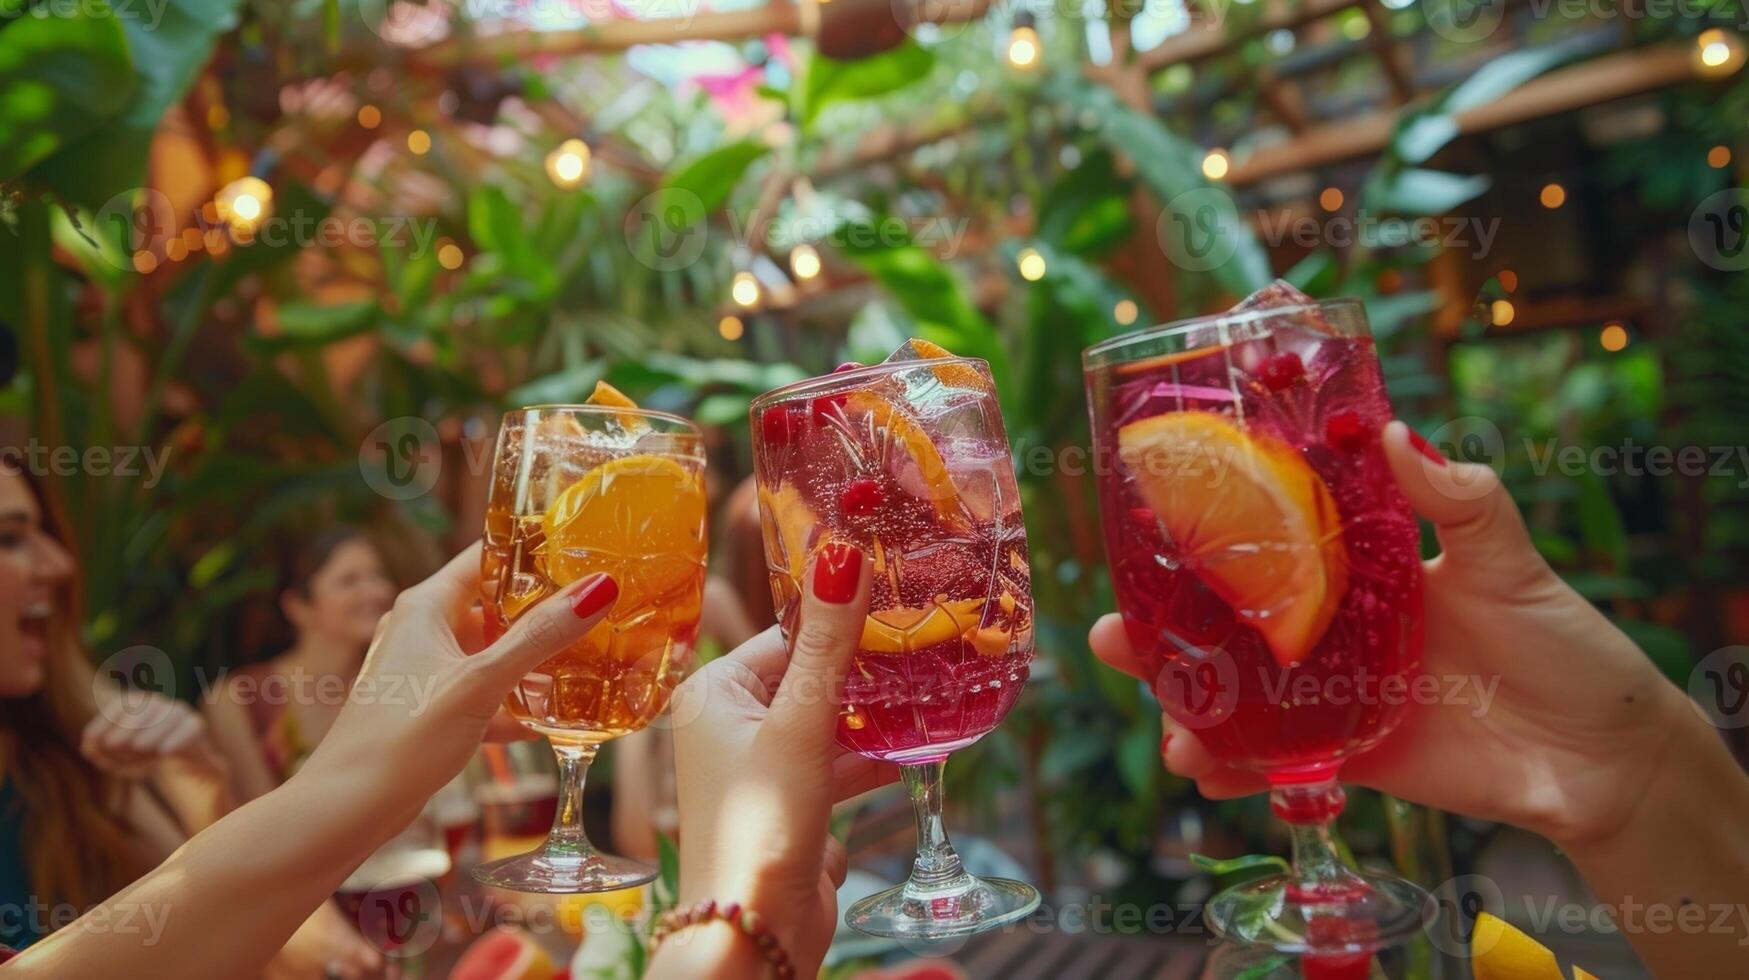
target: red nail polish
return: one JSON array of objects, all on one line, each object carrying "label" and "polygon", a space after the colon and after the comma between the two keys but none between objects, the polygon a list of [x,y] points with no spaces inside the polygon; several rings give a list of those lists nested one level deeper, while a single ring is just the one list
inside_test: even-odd
[{"label": "red nail polish", "polygon": [[863,565],[863,552],[853,544],[833,542],[823,548],[816,562],[813,586],[814,595],[821,600],[831,604],[846,604],[856,596]]},{"label": "red nail polish", "polygon": [[1437,449],[1411,427],[1408,431],[1408,437],[1412,445],[1425,457],[1438,465],[1443,466],[1447,465],[1447,460]]},{"label": "red nail polish", "polygon": [[575,594],[572,600],[573,613],[580,618],[588,618],[609,607],[618,598],[619,590],[614,579],[604,574],[597,574],[592,584],[587,585]]}]

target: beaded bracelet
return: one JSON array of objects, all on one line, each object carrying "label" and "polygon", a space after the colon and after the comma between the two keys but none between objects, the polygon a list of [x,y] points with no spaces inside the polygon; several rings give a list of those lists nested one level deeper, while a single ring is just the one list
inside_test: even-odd
[{"label": "beaded bracelet", "polygon": [[652,934],[650,949],[651,957],[671,934],[715,920],[724,922],[753,941],[766,961],[770,964],[777,980],[794,980],[795,972],[788,953],[767,928],[762,917],[756,911],[743,909],[738,902],[728,902],[719,907],[713,900],[705,900],[687,908],[677,907],[666,912],[660,917]]}]

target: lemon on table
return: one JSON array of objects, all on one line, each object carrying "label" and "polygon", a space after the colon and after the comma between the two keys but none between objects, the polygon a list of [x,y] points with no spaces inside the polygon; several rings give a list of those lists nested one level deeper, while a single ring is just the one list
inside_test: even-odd
[{"label": "lemon on table", "polygon": [[1290,667],[1307,656],[1327,631],[1346,588],[1348,569],[1339,512],[1328,487],[1295,450],[1270,436],[1248,433],[1221,416],[1206,412],[1169,412],[1125,425],[1118,431],[1119,455],[1145,503],[1156,515],[1190,568],[1247,623],[1259,631],[1279,664]]},{"label": "lemon on table", "polygon": [[599,571],[612,575],[619,588],[619,608],[634,609],[656,602],[702,574],[706,553],[706,500],[701,476],[669,458],[647,455],[634,455],[614,459],[594,468],[557,497],[542,519],[545,564],[551,581],[559,588]]},{"label": "lemon on table", "polygon": [[1474,980],[1564,980],[1563,974],[1553,953],[1528,935],[1493,915],[1483,912],[1478,915],[1470,942]]}]

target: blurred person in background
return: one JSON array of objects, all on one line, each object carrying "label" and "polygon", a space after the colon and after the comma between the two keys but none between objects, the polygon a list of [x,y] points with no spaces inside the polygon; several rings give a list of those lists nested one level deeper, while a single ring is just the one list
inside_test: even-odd
[{"label": "blurred person in background", "polygon": [[[191,835],[212,824],[235,805],[225,761],[213,745],[200,715],[184,703],[150,692],[125,692],[97,675],[78,642],[77,564],[54,532],[38,490],[20,473],[0,469],[0,945],[26,948],[83,911],[122,890],[164,860]],[[381,966],[381,957],[340,919],[304,928],[269,965],[268,975],[278,977],[360,976]]]},{"label": "blurred person in background", "polygon": [[247,800],[260,796],[289,779],[327,733],[357,675],[380,620],[389,611],[397,591],[378,548],[362,529],[339,525],[295,545],[281,563],[277,606],[289,639],[282,654],[232,672],[221,682],[207,709],[217,744],[228,759],[240,798]]}]

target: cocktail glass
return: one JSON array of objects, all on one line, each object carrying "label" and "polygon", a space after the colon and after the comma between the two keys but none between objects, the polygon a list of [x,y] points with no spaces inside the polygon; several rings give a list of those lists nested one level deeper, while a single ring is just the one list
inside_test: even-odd
[{"label": "cocktail glass", "polygon": [[1158,670],[1153,688],[1167,711],[1222,761],[1266,776],[1274,812],[1292,826],[1293,871],[1229,888],[1211,901],[1206,914],[1217,933],[1290,951],[1378,949],[1420,929],[1434,906],[1426,891],[1395,877],[1354,872],[1339,860],[1328,829],[1345,801],[1336,779],[1343,761],[1381,741],[1397,725],[1422,648],[1422,589],[1418,524],[1385,463],[1379,433],[1392,414],[1362,306],[1355,299],[1312,303],[1283,283],[1227,313],[1124,335],[1084,353],[1108,558],[1120,611],[1133,646]]},{"label": "cocktail glass", "polygon": [[845,914],[848,925],[867,934],[924,940],[969,935],[1019,919],[1038,906],[1037,890],[1020,882],[966,873],[943,828],[941,778],[946,757],[990,732],[1013,706],[1028,676],[1034,641],[1027,547],[1010,453],[988,366],[981,360],[945,357],[922,361],[910,344],[894,360],[792,384],[756,399],[751,414],[765,545],[775,606],[787,637],[796,629],[803,574],[811,556],[830,541],[852,541],[873,557],[872,601],[843,694],[836,739],[844,749],[899,764],[917,814],[918,851],[907,882],[858,902]]},{"label": "cocktail glass", "polygon": [[704,585],[706,550],[704,456],[700,431],[684,418],[633,408],[588,405],[528,408],[506,414],[497,442],[487,516],[481,581],[487,639],[492,641],[533,604],[588,575],[607,572],[619,587],[610,614],[584,638],[531,671],[508,697],[507,707],[525,726],[547,737],[558,757],[560,781],[556,814],[546,842],[535,852],[475,866],[473,875],[483,883],[521,892],[573,893],[617,890],[653,880],[655,868],[597,851],[583,833],[583,774],[603,742],[646,727],[664,708],[695,651]]}]

